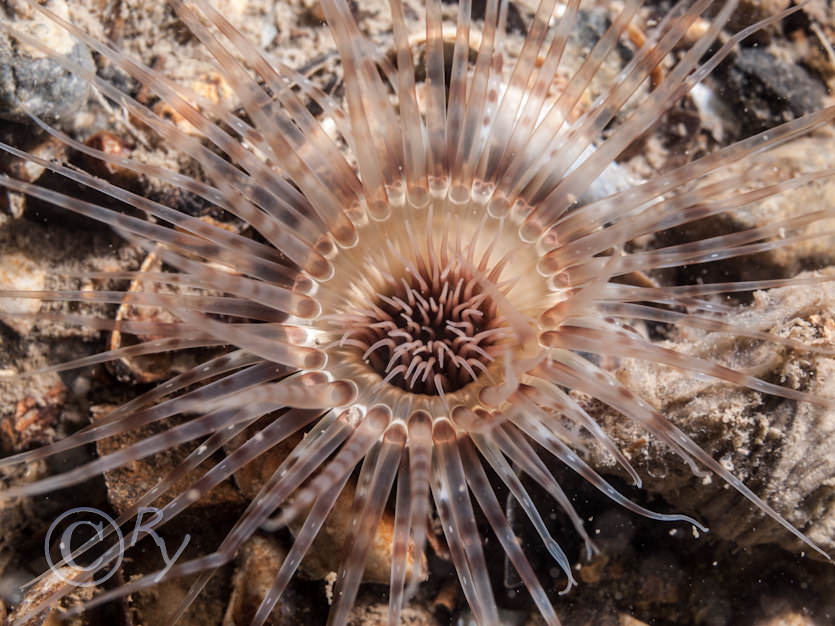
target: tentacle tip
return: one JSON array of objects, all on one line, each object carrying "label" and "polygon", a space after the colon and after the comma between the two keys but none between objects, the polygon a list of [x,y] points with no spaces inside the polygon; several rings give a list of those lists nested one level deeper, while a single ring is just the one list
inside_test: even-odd
[{"label": "tentacle tip", "polygon": [[709,527],[706,526],[694,519],[689,517],[684,517],[683,520],[687,522],[696,528],[700,532],[706,534],[710,532]]},{"label": "tentacle tip", "polygon": [[701,469],[697,467],[690,467],[693,473],[697,478],[704,479],[709,479],[713,477],[713,474],[709,471]]},{"label": "tentacle tip", "polygon": [[578,585],[576,579],[568,573],[568,581],[566,585],[562,590],[558,592],[558,595],[562,596],[567,594],[571,591],[573,587]]}]

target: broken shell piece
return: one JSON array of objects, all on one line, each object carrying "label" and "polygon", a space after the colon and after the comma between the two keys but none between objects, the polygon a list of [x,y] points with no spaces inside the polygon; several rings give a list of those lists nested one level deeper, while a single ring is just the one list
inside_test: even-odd
[{"label": "broken shell piece", "polygon": [[[235,571],[232,581],[232,590],[223,620],[222,626],[235,626],[251,622],[264,598],[272,585],[275,577],[286,555],[285,551],[276,539],[268,536],[254,535],[242,548],[237,558]],[[267,626],[294,626],[302,622],[302,616],[311,613],[310,601],[296,596],[292,585],[283,593],[280,601],[271,613],[266,623]]]},{"label": "broken shell piece", "polygon": [[[44,289],[46,274],[37,264],[28,257],[20,253],[14,252],[0,254],[0,290],[17,290],[40,291]],[[0,298],[0,320],[20,335],[25,336],[30,332],[35,323],[34,316],[40,310],[41,300],[34,298]]]},{"label": "broken shell piece", "polygon": [[[191,106],[201,109],[200,99],[204,99],[214,104],[220,104],[227,108],[234,108],[234,92],[227,82],[217,73],[210,72],[194,81],[191,85],[192,94],[183,94],[186,99],[190,101]],[[165,120],[172,122],[184,133],[194,136],[202,137],[202,132],[197,129],[175,108],[166,102],[161,100],[152,106],[153,113]]]},{"label": "broken shell piece", "polygon": [[[117,378],[126,382],[151,383],[162,379],[169,375],[171,367],[170,358],[167,354],[135,357],[125,357],[111,363],[108,367]],[[123,301],[119,308],[115,317],[115,321],[171,321],[165,312],[155,307],[138,307]],[[162,262],[155,252],[150,252],[139,268],[139,273],[158,271],[162,268]],[[117,325],[111,334],[109,349],[116,350],[124,345],[125,340]],[[150,283],[135,278],[131,283],[127,293],[142,291],[144,286],[151,287]],[[145,337],[140,339],[150,339]]]},{"label": "broken shell piece", "polygon": [[[37,181],[46,170],[44,166],[33,161],[12,157],[7,161],[8,155],[3,155],[2,171],[6,172],[13,177],[23,181],[32,183]],[[26,148],[31,154],[48,161],[64,161],[67,154],[66,146],[52,136],[41,140],[34,144],[23,136],[19,141],[26,144]],[[17,219],[21,217],[26,210],[27,202],[27,196],[19,192],[4,189],[0,198],[0,207]]]},{"label": "broken shell piece", "polygon": [[173,123],[180,130],[188,134],[193,135],[200,134],[176,109],[166,102],[161,101],[152,106],[152,112],[157,116],[166,121]]},{"label": "broken shell piece", "polygon": [[[200,361],[193,350],[182,350],[142,356],[124,357],[109,363],[108,368],[120,381],[132,383],[152,383],[197,366]],[[115,317],[115,321],[135,321],[169,323],[177,321],[168,311],[154,306],[130,304],[123,299]],[[147,341],[160,338],[148,335],[135,336],[120,332],[118,323],[110,337],[109,350],[116,350],[121,347],[142,341]],[[140,266],[139,273],[159,272],[162,267],[162,261],[159,256],[162,247],[158,245],[144,260]],[[160,291],[160,284],[136,277],[131,283],[126,295],[136,292]]]},{"label": "broken shell piece", "polygon": [[[33,145],[27,147],[28,152],[46,161],[56,160],[61,161],[65,160],[67,153],[67,147],[59,140],[50,136],[39,141]],[[12,176],[26,182],[36,182],[47,169],[42,165],[32,160],[14,158],[8,166],[4,169]]]},{"label": "broken shell piece", "polygon": [[216,104],[231,101],[234,97],[235,93],[231,87],[221,75],[215,72],[210,72],[202,76],[192,83],[192,90],[199,95]]},{"label": "broken shell piece", "polygon": [[[99,131],[90,136],[85,142],[87,146],[111,156],[120,157],[126,156],[127,149],[123,140],[117,135],[109,131]],[[128,169],[100,159],[85,155],[83,159],[90,172],[100,177],[127,182],[136,177],[135,173]]]},{"label": "broken shell piece", "polygon": [[[95,587],[89,586],[78,586],[69,594],[63,597],[59,605],[53,604],[48,611],[37,613],[33,612],[39,605],[68,584],[65,580],[70,580],[79,571],[69,567],[64,567],[51,571],[33,586],[28,588],[22,600],[7,618],[4,624],[20,624],[20,626],[51,626],[60,624],[71,626],[85,626],[90,623],[83,617],[79,616],[67,620],[65,607],[89,601],[95,593]],[[25,621],[17,622],[25,618]]]},{"label": "broken shell piece", "polygon": [[12,450],[23,450],[35,444],[46,444],[52,442],[54,434],[53,427],[57,422],[66,397],[66,388],[59,382],[48,389],[45,395],[40,401],[32,396],[28,396],[17,402],[11,420],[0,420],[0,441],[10,445]]}]

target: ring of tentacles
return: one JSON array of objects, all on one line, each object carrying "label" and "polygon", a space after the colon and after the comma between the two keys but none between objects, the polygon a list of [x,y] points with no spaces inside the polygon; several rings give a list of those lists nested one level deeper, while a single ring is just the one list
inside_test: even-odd
[{"label": "ring of tentacles", "polygon": [[[344,624],[357,594],[374,533],[387,507],[394,510],[389,622],[398,623],[401,607],[421,578],[428,517],[433,503],[467,600],[479,624],[500,624],[477,522],[483,515],[547,623],[559,623],[549,598],[518,543],[491,482],[502,481],[572,585],[572,569],[518,475],[523,472],[555,498],[593,551],[581,520],[542,458],[552,454],[629,510],[658,519],[695,521],[685,516],[653,513],[624,498],[571,449],[584,436],[610,452],[639,484],[629,460],[567,390],[588,393],[641,425],[694,466],[706,466],[815,550],[811,542],[589,354],[644,358],[786,398],[831,406],[832,401],[767,382],[709,361],[657,346],[623,320],[680,321],[750,337],[753,333],[724,321],[706,302],[712,294],[794,284],[798,281],[698,284],[670,289],[616,279],[642,272],[757,252],[757,242],[825,215],[800,216],[791,224],[765,225],[744,235],[647,250],[628,248],[636,238],[706,218],[824,176],[829,172],[776,180],[723,172],[725,167],[832,120],[835,110],[824,109],[612,194],[594,198],[584,194],[615,158],[724,58],[739,40],[796,9],[771,17],[711,49],[737,3],[722,3],[700,36],[625,120],[617,120],[598,144],[600,134],[711,2],[681,3],[652,31],[611,86],[590,107],[576,109],[582,94],[641,6],[629,0],[559,95],[549,90],[580,3],[570,0],[553,28],[554,1],[542,1],[517,59],[503,68],[506,4],[490,0],[474,62],[469,59],[470,2],[461,2],[452,51],[445,50],[440,1],[427,1],[425,46],[419,82],[402,3],[391,0],[396,59],[377,53],[342,0],[321,0],[343,63],[345,107],[287,66],[273,64],[206,1],[170,1],[180,18],[215,57],[219,70],[246,110],[246,120],[177,84],[35,3],[30,6],[159,96],[200,134],[200,140],[43,42],[4,23],[0,27],[19,41],[57,59],[181,152],[197,160],[211,184],[87,146],[36,119],[42,130],[89,156],[181,187],[247,223],[259,236],[249,238],[155,202],[105,180],[4,144],[1,148],[153,216],[154,222],[2,175],[0,184],[110,225],[132,242],[150,248],[179,272],[125,273],[120,277],[211,290],[211,295],[168,296],[150,289],[129,292],[4,292],[5,296],[64,301],[122,302],[164,308],[174,322],[88,320],[84,323],[153,339],[47,370],[75,367],[124,356],[221,345],[232,349],[152,389],[95,424],[46,448],[2,459],[2,466],[36,459],[181,414],[191,416],[157,435],[64,473],[3,491],[2,499],[46,493],[181,443],[201,442],[185,460],[119,519],[121,524],[170,488],[176,475],[201,467],[201,477],[163,506],[159,527],[249,462],[300,432],[306,435],[266,482],[216,552],[175,564],[164,577],[200,573],[174,619],[192,603],[217,567],[230,560],[254,532],[297,522],[299,531],[252,623],[264,624],[349,479],[357,482],[354,509],[330,615],[331,624]],[[151,573],[95,596],[88,607],[159,582]],[[267,414],[275,416],[217,463],[212,455]],[[31,610],[41,610],[70,589],[70,584]],[[306,104],[312,100],[322,112],[315,118]],[[791,235],[772,245],[792,245]]]}]

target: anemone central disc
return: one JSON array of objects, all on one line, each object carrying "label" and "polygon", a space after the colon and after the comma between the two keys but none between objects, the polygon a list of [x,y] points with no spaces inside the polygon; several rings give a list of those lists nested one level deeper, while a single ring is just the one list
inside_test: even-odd
[{"label": "anemone central disc", "polygon": [[484,390],[516,379],[515,364],[522,357],[527,345],[518,334],[532,328],[543,307],[551,307],[560,295],[552,292],[538,271],[536,249],[519,241],[516,223],[486,215],[476,203],[456,204],[441,198],[422,208],[393,206],[387,220],[366,222],[358,228],[359,245],[339,248],[331,258],[335,275],[315,294],[325,313],[313,342],[328,353],[327,371],[333,378],[355,381],[362,403],[383,403],[427,411],[433,418],[447,415],[456,404],[479,405]]}]

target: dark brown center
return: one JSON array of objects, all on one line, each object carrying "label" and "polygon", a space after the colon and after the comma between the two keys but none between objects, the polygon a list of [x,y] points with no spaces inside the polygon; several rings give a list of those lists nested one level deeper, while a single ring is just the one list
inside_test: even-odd
[{"label": "dark brown center", "polygon": [[385,295],[380,294],[372,306],[365,321],[354,328],[351,337],[366,347],[362,356],[385,382],[415,394],[434,395],[456,391],[474,381],[486,372],[506,329],[494,303],[467,270],[457,267],[421,272],[403,279]]}]

